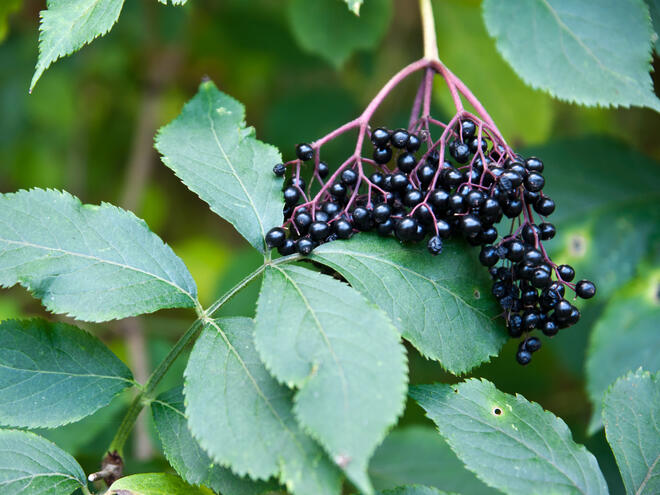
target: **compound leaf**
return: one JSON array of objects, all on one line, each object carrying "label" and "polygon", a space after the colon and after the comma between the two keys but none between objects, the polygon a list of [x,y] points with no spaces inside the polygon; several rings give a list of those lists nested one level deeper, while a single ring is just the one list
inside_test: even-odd
[{"label": "compound leaf", "polygon": [[650,72],[652,27],[647,5],[641,0],[604,0],[596,4],[566,0],[513,0],[509,1],[485,0],[483,4],[483,17],[489,32],[495,38],[499,52],[525,82],[533,87],[542,89],[560,99],[590,106],[644,106],[660,111],[660,101],[654,94]]},{"label": "compound leaf", "polygon": [[25,287],[41,300],[47,309],[56,313],[64,313],[81,320],[98,322],[152,312],[162,308],[193,307],[197,304],[195,283],[184,264],[162,240],[150,231],[145,223],[129,212],[105,203],[100,206],[83,204],[69,193],[52,190],[33,189],[0,195],[0,286],[9,287],[17,283]]},{"label": "compound leaf", "polygon": [[82,419],[109,403],[115,395],[133,384],[131,372],[112,352],[96,338],[79,328],[62,323],[50,323],[43,320],[34,319],[25,321],[9,320],[0,323],[0,382],[2,386],[0,397],[0,424],[19,427],[54,427]]},{"label": "compound leaf", "polygon": [[179,117],[159,131],[155,146],[162,155],[162,160],[189,188],[210,205],[213,211],[231,223],[258,250],[266,252],[264,239],[266,231],[282,222],[281,179],[275,179],[271,171],[273,166],[282,160],[277,148],[255,139],[253,128],[245,127],[245,109],[239,102],[218,90],[211,81],[201,83],[198,94],[185,105]]},{"label": "compound leaf", "polygon": [[487,271],[474,262],[475,253],[462,242],[446,242],[440,256],[432,257],[423,246],[403,246],[394,239],[361,234],[346,242],[335,242],[322,245],[314,251],[314,259],[335,269],[345,277],[353,287],[387,312],[404,337],[414,345],[422,355],[438,361],[449,371],[456,374],[464,373],[498,353],[506,338],[496,317],[501,312],[489,292],[483,293],[489,285]]},{"label": "compound leaf", "polygon": [[229,467],[237,474],[257,479],[266,479],[274,475],[296,495],[316,494],[323,495],[338,495],[340,491],[340,473],[327,457],[321,448],[299,428],[293,415],[292,392],[274,380],[261,362],[253,343],[254,322],[247,317],[206,321],[205,326],[193,349],[185,373],[186,410],[190,431],[215,462]]},{"label": "compound leaf", "polygon": [[472,495],[493,495],[501,493],[485,485],[472,472],[468,471],[452,451],[444,439],[431,427],[416,425],[394,430],[388,435],[381,446],[377,449],[369,465],[369,473],[376,489],[380,490],[391,489],[405,485],[425,485],[448,491],[459,491]]},{"label": "compound leaf", "polygon": [[109,495],[213,495],[212,491],[205,487],[194,487],[187,484],[180,478],[172,474],[158,473],[145,473],[132,475],[121,478],[114,482],[109,490]]},{"label": "compound leaf", "polygon": [[594,406],[594,414],[589,428],[592,433],[602,426],[600,413],[603,395],[611,384],[619,377],[640,367],[651,372],[660,371],[660,334],[657,329],[660,319],[660,270],[656,269],[624,286],[614,294],[593,329],[587,353],[586,371],[587,375],[587,390]]},{"label": "compound leaf", "polygon": [[616,381],[606,394],[603,403],[603,420],[608,441],[611,446],[623,478],[627,494],[632,495],[650,495],[660,493],[660,373],[651,374],[640,369],[634,373],[630,373]]},{"label": "compound leaf", "polygon": [[84,45],[109,32],[118,19],[125,0],[47,0],[47,10],[41,11],[41,18],[39,42],[39,57],[30,87],[30,92],[45,70],[55,61],[78,50]]},{"label": "compound leaf", "polygon": [[[338,0],[316,0],[311,2],[306,0],[293,0],[289,2],[288,11],[289,23],[295,38],[304,50],[319,55],[338,68],[356,51],[375,48],[387,31],[392,15],[392,0],[371,0],[360,10],[362,0],[346,0],[353,13],[349,12]],[[353,15],[359,13],[359,17]]]},{"label": "compound leaf", "polygon": [[185,414],[184,401],[181,388],[177,388],[160,395],[151,405],[155,425],[162,443],[165,455],[172,466],[185,481],[193,485],[205,485],[217,492],[226,495],[257,495],[277,488],[277,484],[250,480],[237,476],[228,469],[214,463],[202,449],[189,431]]},{"label": "compound leaf", "polygon": [[78,488],[85,486],[87,482],[83,471],[74,458],[54,444],[37,435],[29,432],[13,430],[0,430],[0,492],[4,494],[39,495],[68,495]]},{"label": "compound leaf", "polygon": [[297,389],[294,411],[298,420],[326,449],[334,460],[363,492],[370,493],[372,489],[366,472],[368,460],[388,429],[403,410],[407,380],[405,351],[398,334],[385,313],[368,303],[352,288],[330,277],[300,267],[272,265],[266,269],[256,315],[255,344],[266,367],[281,381]]},{"label": "compound leaf", "polygon": [[608,489],[595,457],[582,446],[575,443],[567,426],[561,419],[519,395],[513,396],[497,390],[493,384],[484,380],[471,379],[457,385],[425,385],[414,387],[410,394],[426,411],[428,417],[434,421],[438,429],[461,460],[484,482],[510,495],[547,494],[608,494]]}]

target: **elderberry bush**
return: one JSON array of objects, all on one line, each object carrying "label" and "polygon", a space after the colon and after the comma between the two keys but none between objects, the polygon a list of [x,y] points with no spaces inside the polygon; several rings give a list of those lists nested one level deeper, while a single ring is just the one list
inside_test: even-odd
[{"label": "elderberry bush", "polygon": [[[557,230],[546,220],[555,210],[555,202],[544,193],[543,161],[535,157],[526,158],[513,153],[484,131],[484,124],[464,117],[445,127],[441,138],[434,142],[428,130],[388,129],[380,126],[368,132],[372,147],[369,158],[362,157],[349,166],[341,166],[330,176],[330,165],[320,159],[320,148],[303,142],[296,147],[296,160],[274,166],[273,173],[279,177],[285,177],[288,169],[293,170],[284,184],[284,223],[266,233],[266,243],[284,256],[296,253],[305,256],[321,244],[351,237],[361,232],[375,231],[379,236],[394,236],[403,244],[425,242],[430,255],[439,255],[447,238],[463,238],[469,245],[480,247],[478,261],[488,269],[493,281],[492,294],[501,306],[510,337],[520,339],[516,360],[523,365],[528,364],[542,343],[532,332],[538,330],[550,337],[578,322],[581,313],[570,301],[566,289],[585,299],[592,298],[597,290],[592,282],[583,279],[574,285],[575,270],[569,265],[555,265],[547,254],[542,242],[553,238]],[[302,165],[312,165],[309,183],[302,176]],[[367,177],[365,169],[367,165],[373,170]]]}]

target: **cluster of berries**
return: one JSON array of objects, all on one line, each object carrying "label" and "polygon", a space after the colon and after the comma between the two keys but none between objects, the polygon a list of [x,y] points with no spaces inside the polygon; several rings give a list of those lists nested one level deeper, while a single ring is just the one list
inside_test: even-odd
[{"label": "cluster of berries", "polygon": [[[342,166],[324,183],[331,171],[325,162],[320,161],[314,148],[307,144],[299,144],[296,149],[297,160],[287,164],[298,164],[298,169],[284,189],[284,225],[270,230],[266,236],[267,245],[285,255],[297,252],[306,256],[319,244],[337,239],[347,239],[357,232],[374,230],[381,236],[395,235],[401,242],[420,242],[427,238],[427,250],[434,255],[441,253],[444,240],[452,236],[464,238],[470,245],[481,246],[479,261],[488,268],[493,279],[492,292],[502,307],[511,338],[523,337],[517,355],[519,364],[529,364],[533,352],[540,348],[542,342],[529,334],[536,328],[549,336],[579,321],[579,311],[563,297],[567,286],[580,297],[589,298],[595,294],[595,284],[585,280],[572,284],[575,273],[569,265],[556,266],[547,256],[541,241],[552,239],[557,231],[551,223],[534,224],[532,209],[540,216],[547,217],[556,209],[553,200],[542,192],[545,183],[542,161],[533,157],[525,159],[492,142],[471,119],[463,119],[452,131],[449,139],[432,142],[428,136],[415,134],[404,129],[390,130],[378,127],[369,134],[373,145],[372,159],[362,158],[351,166]],[[314,159],[315,165],[312,181],[317,180],[321,187],[312,200],[308,200],[311,190],[300,176],[300,164]],[[496,226],[505,217],[512,219],[509,234],[501,237]],[[276,176],[285,176],[286,164],[277,164],[274,169]],[[368,178],[363,171],[364,161],[377,169]],[[420,152],[423,142],[427,142],[427,152]]]}]

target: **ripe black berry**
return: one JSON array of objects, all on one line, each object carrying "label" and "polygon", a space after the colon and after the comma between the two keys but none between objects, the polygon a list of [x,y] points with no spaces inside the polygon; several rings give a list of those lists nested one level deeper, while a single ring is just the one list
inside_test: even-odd
[{"label": "ripe black berry", "polygon": [[287,256],[293,254],[296,250],[296,242],[291,239],[286,239],[283,245],[277,248],[280,255],[285,256]]},{"label": "ripe black berry", "polygon": [[559,320],[565,320],[570,317],[571,312],[574,307],[567,301],[561,298],[556,304],[554,308],[555,312],[554,313],[555,317]]},{"label": "ripe black berry", "polygon": [[341,181],[344,185],[348,186],[352,186],[356,183],[358,179],[358,175],[354,170],[350,169],[347,169],[341,172]]},{"label": "ripe black berry", "polygon": [[353,210],[352,215],[354,226],[356,229],[364,231],[370,230],[373,226],[372,216],[370,211],[363,207],[357,207]]},{"label": "ripe black berry", "polygon": [[341,206],[338,203],[334,202],[325,202],[322,206],[322,211],[324,212],[328,215],[329,219],[333,219],[334,218],[338,215],[341,210]]},{"label": "ripe black berry", "polygon": [[393,232],[394,228],[394,222],[392,218],[388,218],[385,222],[378,224],[377,223],[376,229],[377,233],[382,236],[387,236]]},{"label": "ripe black berry", "polygon": [[470,237],[476,235],[480,231],[481,227],[481,223],[479,219],[473,215],[469,214],[462,217],[460,223],[461,229],[465,236]]},{"label": "ripe black berry", "polygon": [[300,197],[300,193],[299,193],[298,189],[292,186],[288,186],[283,192],[285,204],[288,205],[295,205],[298,201]]},{"label": "ripe black berry", "polygon": [[315,221],[310,225],[309,229],[309,233],[311,238],[316,241],[321,241],[325,239],[330,233],[330,228],[328,224],[324,222]]},{"label": "ripe black berry", "polygon": [[318,163],[317,171],[321,179],[324,179],[328,176],[329,172],[329,168],[326,162],[322,161]]},{"label": "ripe black berry", "polygon": [[530,352],[526,350],[519,350],[516,355],[516,359],[519,364],[523,365],[523,366],[528,364],[531,362],[532,356],[531,352]]},{"label": "ripe black berry", "polygon": [[304,235],[307,231],[309,227],[312,223],[312,216],[305,212],[300,212],[294,217],[294,222],[300,233]]},{"label": "ripe black berry", "polygon": [[540,227],[540,236],[542,240],[549,240],[553,238],[556,234],[556,229],[554,225],[550,223],[545,223],[545,222],[540,224],[539,229]]},{"label": "ripe black berry", "polygon": [[541,348],[541,340],[536,337],[530,337],[524,342],[524,346],[526,350],[533,353],[537,351]]},{"label": "ripe black berry", "polygon": [[351,237],[353,229],[350,223],[346,220],[342,218],[333,223],[333,230],[336,235],[341,239],[347,239]]},{"label": "ripe black berry", "polygon": [[559,328],[556,323],[552,320],[547,320],[542,324],[541,328],[543,333],[547,336],[551,336],[556,335],[559,329]]},{"label": "ripe black berry", "polygon": [[391,148],[387,147],[381,148],[375,148],[373,154],[373,158],[376,163],[381,164],[387,164],[391,160],[392,156],[392,152]]},{"label": "ripe black berry", "polygon": [[543,162],[539,159],[535,157],[530,157],[525,161],[525,165],[528,170],[531,171],[539,172],[539,173],[543,172],[544,167]]},{"label": "ripe black berry", "polygon": [[305,143],[301,143],[296,146],[296,154],[298,158],[303,161],[308,161],[313,158],[314,150],[309,144]]},{"label": "ripe black berry", "polygon": [[528,249],[524,254],[523,258],[523,262],[528,265],[535,267],[539,265],[543,260],[543,256],[541,252],[535,249]]},{"label": "ripe black berry", "polygon": [[397,148],[402,149],[407,145],[409,137],[409,133],[404,129],[396,129],[392,134],[390,138],[391,145]]},{"label": "ripe black berry", "polygon": [[553,213],[555,209],[555,203],[551,198],[547,197],[542,197],[533,206],[535,211],[541,215],[547,216]]},{"label": "ripe black berry", "polygon": [[397,172],[391,176],[391,186],[392,190],[396,191],[404,189],[409,183],[406,175],[400,172]]},{"label": "ripe black berry", "polygon": [[411,134],[408,139],[408,144],[407,142],[406,148],[408,151],[413,153],[420,149],[421,144],[421,140],[416,136],[417,135]]},{"label": "ripe black berry", "polygon": [[409,152],[405,152],[400,155],[397,160],[398,169],[407,174],[412,171],[416,164],[416,160],[413,154]]},{"label": "ripe black berry", "polygon": [[388,204],[382,203],[376,206],[373,211],[373,218],[376,223],[382,223],[386,221],[390,218],[391,212],[391,208]]},{"label": "ripe black berry", "polygon": [[480,262],[485,266],[490,267],[494,265],[499,261],[499,257],[496,250],[493,246],[487,245],[483,246],[480,252],[479,257]]},{"label": "ripe black berry", "polygon": [[387,129],[383,128],[376,128],[371,134],[371,140],[374,145],[379,148],[383,148],[387,146],[390,138],[390,133]]},{"label": "ripe black berry", "polygon": [[533,273],[531,279],[532,285],[537,288],[543,288],[548,286],[551,282],[551,277],[549,273],[541,268],[537,268]]},{"label": "ripe black berry", "polygon": [[285,175],[286,171],[286,167],[281,163],[277,164],[273,167],[273,172],[276,176],[281,177]]},{"label": "ripe black berry", "polygon": [[435,167],[427,163],[420,168],[417,173],[417,177],[424,188],[426,188],[432,181],[435,175],[436,171]]},{"label": "ripe black berry", "polygon": [[315,247],[314,242],[307,238],[300,238],[296,243],[296,247],[298,252],[303,255],[309,255],[314,248]]},{"label": "ripe black berry", "polygon": [[438,236],[434,236],[429,239],[427,246],[428,251],[433,255],[437,255],[437,254],[441,253],[443,245],[442,239]]},{"label": "ripe black berry", "polygon": [[343,198],[346,194],[347,191],[345,186],[343,184],[339,183],[335,183],[330,187],[329,191],[332,196],[338,199],[339,199]]},{"label": "ripe black berry", "polygon": [[514,240],[506,243],[507,251],[506,258],[513,261],[519,261],[523,259],[524,253],[524,245],[520,241]]},{"label": "ripe black berry", "polygon": [[540,174],[536,172],[530,172],[525,180],[525,188],[532,192],[538,192],[542,190],[545,183],[544,177]]},{"label": "ripe black berry", "polygon": [[286,235],[285,230],[279,227],[276,227],[269,230],[265,237],[267,245],[271,248],[281,247],[284,243],[286,239]]},{"label": "ripe black berry", "polygon": [[468,145],[457,140],[454,140],[449,146],[449,150],[450,154],[457,162],[462,164],[467,162],[470,156],[470,150]]},{"label": "ripe black berry", "polygon": [[563,265],[559,265],[557,268],[559,275],[563,281],[567,282],[571,282],[575,276],[575,272],[573,268],[570,266],[565,264]]},{"label": "ripe black berry", "polygon": [[444,220],[441,219],[436,222],[436,227],[438,235],[442,238],[445,239],[449,237],[451,233],[451,227],[449,223]]},{"label": "ripe black berry", "polygon": [[414,189],[407,192],[404,198],[403,203],[409,207],[413,207],[419,204],[423,200],[424,196],[422,192],[416,189]]},{"label": "ripe black berry", "polygon": [[576,293],[580,298],[585,299],[590,299],[595,295],[596,291],[596,287],[591,281],[587,280],[580,280],[576,285]]},{"label": "ripe black berry", "polygon": [[441,189],[437,189],[432,191],[429,197],[428,201],[434,209],[436,213],[442,213],[447,209],[449,197],[449,193]]},{"label": "ripe black berry", "polygon": [[404,217],[397,222],[395,226],[395,233],[398,238],[402,241],[409,241],[413,239],[417,232],[418,222],[413,218],[408,217]]},{"label": "ripe black berry", "polygon": [[460,123],[461,127],[461,135],[464,141],[468,140],[474,136],[476,131],[476,125],[473,121],[469,120],[465,120]]}]

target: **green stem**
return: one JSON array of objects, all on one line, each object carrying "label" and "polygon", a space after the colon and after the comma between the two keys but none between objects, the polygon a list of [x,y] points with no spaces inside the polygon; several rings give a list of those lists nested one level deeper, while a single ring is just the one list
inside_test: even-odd
[{"label": "green stem", "polygon": [[431,3],[431,0],[419,0],[421,18],[422,20],[424,47],[424,58],[428,60],[439,61],[439,57],[437,45],[435,25]]},{"label": "green stem", "polygon": [[92,495],[87,486],[83,485],[82,487],[81,485],[81,490],[83,494],[84,495]]},{"label": "green stem", "polygon": [[199,317],[179,340],[175,344],[151,375],[142,389],[136,394],[127,411],[108,449],[109,453],[116,451],[121,457],[123,454],[123,448],[142,409],[154,399],[154,392],[169,369],[189,343],[195,338],[203,325],[205,319],[209,318],[227,302],[261,274],[267,266],[281,264],[299,260],[301,255],[293,255],[266,262],[246,277],[214,303],[205,311],[201,311]]}]

